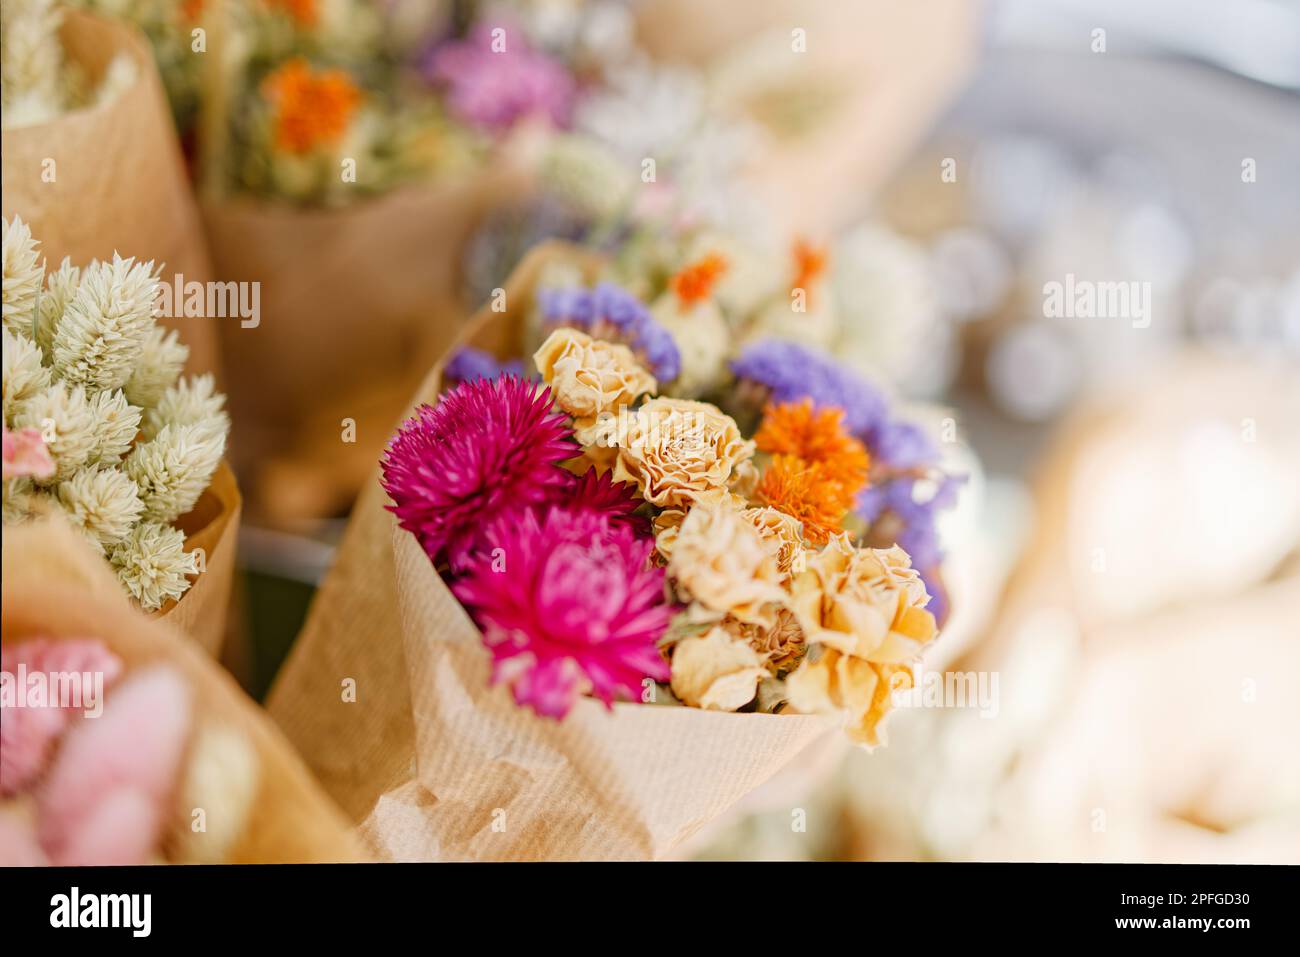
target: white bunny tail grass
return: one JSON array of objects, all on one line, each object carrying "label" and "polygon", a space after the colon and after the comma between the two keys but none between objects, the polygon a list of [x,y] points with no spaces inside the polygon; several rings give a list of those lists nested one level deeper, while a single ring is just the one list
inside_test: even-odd
[{"label": "white bunny tail grass", "polygon": [[136,483],[145,506],[144,518],[168,524],[188,512],[208,485],[224,451],[225,435],[199,425],[164,426],[154,438],[136,445],[125,461],[126,472]]},{"label": "white bunny tail grass", "polygon": [[229,429],[229,417],[223,409],[225,396],[215,391],[214,379],[210,372],[178,381],[166,390],[155,406],[147,411],[142,429],[146,438],[157,436],[165,426],[196,426],[204,433],[224,437]]},{"label": "white bunny tail grass", "polygon": [[177,331],[155,326],[146,336],[140,358],[124,389],[127,399],[134,405],[150,409],[161,400],[168,389],[175,385],[189,353],[188,347],[179,342]]},{"label": "white bunny tail grass", "polygon": [[51,381],[50,372],[42,363],[40,350],[30,338],[20,333],[14,333],[6,326],[3,330],[3,416],[6,423],[10,422],[21,404],[48,387]]},{"label": "white bunny tail grass", "polygon": [[54,338],[58,323],[76,292],[80,282],[81,268],[72,265],[69,257],[65,257],[57,270],[46,275],[46,289],[39,297],[35,322],[35,340],[48,360],[52,358]]},{"label": "white bunny tail grass", "polygon": [[123,585],[146,611],[158,610],[168,599],[179,599],[189,587],[187,575],[194,574],[193,557],[184,551],[184,534],[168,525],[146,521],[135,526],[126,537],[113,548],[109,557]]},{"label": "white bunny tail grass", "polygon": [[82,528],[105,552],[126,538],[132,528],[139,520],[144,508],[136,484],[118,468],[98,469],[88,466],[57,486],[55,497],[73,523]]},{"label": "white bunny tail grass", "polygon": [[121,388],[128,381],[141,355],[148,332],[156,325],[153,311],[158,289],[158,278],[153,262],[141,263],[115,255],[111,263],[93,262],[83,271],[77,291],[57,323],[52,348],[52,362],[55,372],[67,381],[83,383],[92,389]]},{"label": "white bunny tail grass", "polygon": [[3,295],[2,315],[4,328],[31,335],[36,305],[44,275],[44,269],[37,252],[38,241],[33,239],[30,229],[18,216],[11,221],[3,218],[2,252],[3,268]]},{"label": "white bunny tail grass", "polygon": [[96,423],[97,443],[88,461],[104,465],[116,466],[127,452],[138,433],[143,410],[129,403],[121,390],[102,390],[90,401]]},{"label": "white bunny tail grass", "polygon": [[14,428],[32,427],[42,432],[49,452],[56,466],[55,474],[43,482],[49,484],[66,479],[86,463],[98,446],[98,427],[93,406],[82,385],[71,386],[58,380],[19,405],[14,417]]}]

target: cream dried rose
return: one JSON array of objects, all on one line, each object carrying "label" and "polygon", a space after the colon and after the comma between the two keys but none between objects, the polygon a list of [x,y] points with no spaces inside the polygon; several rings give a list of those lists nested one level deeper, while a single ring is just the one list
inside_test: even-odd
[{"label": "cream dried rose", "polygon": [[693,603],[686,613],[694,620],[706,620],[730,615],[744,623],[772,625],[777,608],[786,602],[788,595],[781,586],[781,576],[776,560],[753,525],[731,504],[721,501],[696,504],[682,522],[672,546],[667,572],[681,593]]},{"label": "cream dried rose", "polygon": [[671,664],[671,689],[676,697],[689,706],[711,710],[736,711],[754,699],[759,681],[768,674],[763,657],[745,640],[719,624],[704,634],[683,639],[674,646]]},{"label": "cream dried rose", "polygon": [[885,740],[881,722],[892,706],[894,692],[911,688],[914,680],[910,664],[884,664],[840,653],[833,648],[823,647],[816,653],[810,652],[798,669],[786,679],[786,692],[789,706],[800,713],[817,713],[841,711],[845,714],[845,730],[848,738],[872,748]]},{"label": "cream dried rose", "polygon": [[784,581],[788,581],[792,575],[803,571],[806,566],[806,549],[803,542],[802,523],[790,515],[772,507],[745,508],[742,514],[756,529],[770,552],[775,558]]},{"label": "cream dried rose", "polygon": [[753,457],[755,444],[743,438],[735,421],[712,404],[682,399],[655,398],[623,418],[618,435],[619,452],[613,476],[616,481],[635,482],[643,497],[654,505],[667,508],[687,508],[706,493],[727,488],[739,466]]},{"label": "cream dried rose", "polygon": [[[665,562],[669,559],[682,523],[689,512],[689,508],[669,508],[662,511],[652,519],[658,553]],[[700,504],[725,505],[739,511],[748,508],[748,503],[744,498],[725,489],[714,489],[700,494],[695,501]]]},{"label": "cream dried rose", "polygon": [[924,608],[930,599],[918,572],[911,568],[909,555],[897,546],[887,549],[856,548],[845,534],[833,537],[821,551],[809,555],[806,569],[791,581],[792,604],[809,642],[819,643],[855,657],[881,663],[901,663],[917,657],[924,645],[936,637],[937,627],[933,615]]},{"label": "cream dried rose", "polygon": [[624,345],[594,338],[578,330],[563,327],[552,332],[533,356],[534,362],[546,384],[551,387],[556,404],[574,418],[576,438],[585,445],[596,441],[597,423],[602,415],[613,414],[637,401],[641,395],[654,392],[657,386],[655,378],[639,364],[632,352]]}]

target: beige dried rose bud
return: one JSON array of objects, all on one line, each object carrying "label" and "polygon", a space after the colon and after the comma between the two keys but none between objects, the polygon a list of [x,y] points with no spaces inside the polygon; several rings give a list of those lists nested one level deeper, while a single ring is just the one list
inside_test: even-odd
[{"label": "beige dried rose bud", "polygon": [[694,603],[689,613],[696,621],[732,616],[741,622],[768,625],[774,623],[776,610],[789,598],[781,585],[781,576],[776,560],[753,525],[730,503],[713,501],[694,505],[682,522],[672,546],[667,571],[679,590]]},{"label": "beige dried rose bud", "polygon": [[881,723],[892,707],[894,692],[911,688],[914,680],[910,664],[883,664],[841,653],[826,646],[814,660],[811,653],[786,680],[785,687],[789,704],[796,712],[809,713],[844,712],[846,733],[851,740],[871,748],[885,741]]},{"label": "beige dried rose bud", "polygon": [[683,639],[674,646],[671,664],[671,688],[675,696],[689,706],[710,710],[736,711],[754,699],[759,681],[768,674],[761,655],[754,650],[749,643],[721,626],[716,626],[704,634]]},{"label": "beige dried rose bud", "polygon": [[786,513],[771,507],[746,508],[741,514],[755,527],[764,543],[776,560],[784,582],[789,580],[792,575],[803,571],[806,566],[806,549],[803,542],[802,523]]},{"label": "beige dried rose bud", "polygon": [[532,357],[545,383],[551,387],[556,404],[573,417],[576,436],[584,445],[596,442],[599,418],[604,414],[616,414],[619,410],[635,403],[641,395],[655,392],[657,385],[655,378],[641,366],[631,351],[624,345],[594,338],[580,331],[561,327],[552,332]]},{"label": "beige dried rose bud", "polygon": [[[689,508],[669,508],[662,511],[653,518],[653,528],[656,538],[656,548],[661,558],[666,561],[670,556],[682,523],[689,512]],[[697,498],[698,504],[725,505],[739,511],[748,507],[748,501],[724,489],[715,489],[700,494]]]},{"label": "beige dried rose bud", "polygon": [[614,473],[615,481],[635,482],[643,497],[654,505],[666,508],[686,508],[709,492],[728,488],[738,467],[754,455],[754,443],[743,438],[735,421],[712,404],[681,399],[657,398],[644,403],[635,413],[627,415],[620,429],[619,450]]},{"label": "beige dried rose bud", "polygon": [[856,548],[845,534],[833,537],[821,551],[808,555],[806,569],[791,581],[792,604],[809,642],[819,643],[854,657],[882,663],[903,663],[913,658],[938,634],[934,616],[924,608],[930,599],[918,572],[911,568],[909,555],[897,546],[887,549]]}]

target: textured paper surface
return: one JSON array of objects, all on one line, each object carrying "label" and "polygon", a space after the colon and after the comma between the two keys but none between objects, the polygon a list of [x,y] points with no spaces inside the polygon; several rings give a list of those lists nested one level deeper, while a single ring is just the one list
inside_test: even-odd
[{"label": "textured paper surface", "polygon": [[[19,215],[29,226],[50,271],[57,268],[65,255],[80,267],[94,259],[109,260],[114,253],[163,265],[164,282],[181,273],[186,281],[208,282],[213,277],[197,210],[169,110],[151,53],[142,35],[125,25],[68,9],[60,34],[69,60],[80,65],[92,81],[98,79],[119,52],[130,56],[136,67],[136,82],[108,102],[68,113],[48,123],[2,131],[3,214],[7,219]],[[189,349],[188,372],[217,371],[216,324],[229,319],[161,318],[161,324],[176,329]],[[54,160],[54,182],[43,180],[47,160]]]},{"label": "textured paper surface", "polygon": [[102,559],[62,521],[55,518],[6,530],[3,552],[3,641],[5,645],[37,637],[57,640],[91,637],[102,639],[123,661],[128,670],[163,662],[178,670],[191,689],[198,724],[237,729],[258,755],[258,787],[245,829],[232,846],[228,859],[233,863],[366,861],[367,855],[339,809],[327,798],[270,720],[244,695],[228,674],[166,621],[148,617],[130,604]]},{"label": "textured paper surface", "polygon": [[[640,859],[661,857],[767,778],[829,728],[819,717],[721,714],[674,707],[620,704],[611,711],[585,700],[564,723],[545,720],[515,708],[504,689],[488,687],[488,656],[468,618],[407,533],[396,534],[375,469],[362,494],[336,559],[269,699],[269,710],[335,799],[358,821],[377,857],[405,860],[462,859]],[[554,256],[583,256],[560,243],[533,250],[506,283],[506,311],[478,313],[460,341],[507,355],[519,353],[522,321],[535,279]],[[427,378],[410,406],[437,398],[442,363]],[[357,702],[341,701],[341,681],[349,676],[357,682]]]},{"label": "textured paper surface", "polygon": [[[228,321],[219,328],[233,421],[240,438],[234,461],[257,519],[283,526],[298,520],[326,517],[349,505],[387,438],[386,430],[430,366],[457,336],[466,314],[458,287],[463,244],[486,210],[524,189],[520,173],[504,167],[440,184],[407,187],[339,209],[307,209],[243,198],[204,200],[203,215],[217,275],[223,281],[260,282],[260,322],[255,328]],[[357,420],[356,442],[341,442],[342,419]],[[261,488],[279,477],[279,487]]]}]

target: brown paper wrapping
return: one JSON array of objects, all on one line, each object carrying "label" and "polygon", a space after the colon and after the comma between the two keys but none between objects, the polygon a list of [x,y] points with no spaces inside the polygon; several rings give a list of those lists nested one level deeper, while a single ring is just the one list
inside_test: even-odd
[{"label": "brown paper wrapping", "polygon": [[[2,130],[3,215],[28,222],[49,269],[56,268],[66,255],[79,267],[94,259],[107,260],[115,253],[161,264],[164,282],[181,273],[186,281],[210,282],[211,268],[196,207],[161,82],[145,39],[134,28],[81,11],[67,10],[60,34],[68,59],[82,67],[91,82],[97,82],[117,54],[129,55],[136,67],[136,82],[106,103],[72,111],[48,123]],[[190,351],[187,369],[192,372],[218,371],[215,323],[224,319],[162,318],[161,323],[177,330]],[[43,180],[47,160],[54,160],[54,182]]]},{"label": "brown paper wrapping", "polygon": [[195,580],[179,601],[170,601],[154,614],[197,641],[202,648],[215,657],[220,655],[226,634],[227,618],[231,598],[241,504],[240,493],[229,465],[223,459],[209,485],[192,511],[181,518],[178,524],[186,534],[186,551],[203,548],[205,556],[205,569]]},{"label": "brown paper wrapping", "polygon": [[[268,698],[268,708],[328,790],[357,822],[376,855],[393,859],[642,859],[663,857],[828,730],[820,717],[722,714],[675,707],[616,705],[612,712],[584,700],[563,723],[540,719],[514,706],[505,690],[488,686],[489,662],[475,628],[409,535],[399,531],[387,511],[376,465],[362,493],[331,570],[313,604],[305,627]],[[479,311],[458,342],[517,356],[522,344],[522,320],[543,265],[556,257],[580,256],[590,270],[596,260],[554,242],[530,252],[505,285],[505,312]],[[437,398],[442,361],[429,374],[406,411]],[[347,677],[356,681],[357,702],[342,702],[340,688]]]},{"label": "brown paper wrapping", "polygon": [[7,645],[32,638],[64,639],[94,637],[103,640],[123,661],[128,671],[153,663],[166,663],[184,676],[192,691],[197,725],[217,724],[238,731],[255,750],[258,758],[258,786],[245,828],[227,854],[230,863],[336,862],[365,860],[367,855],[337,807],[328,800],[272,723],[239,689],[229,675],[177,632],[167,620],[145,616],[129,603],[101,559],[61,520],[56,518],[6,530],[3,554],[3,642]]},{"label": "brown paper wrapping", "polygon": [[[228,372],[232,417],[240,438],[236,463],[255,520],[290,528],[346,510],[381,451],[391,424],[436,357],[450,345],[464,316],[458,283],[463,245],[485,210],[523,187],[523,173],[503,167],[442,184],[405,188],[340,209],[304,209],[240,198],[204,201],[204,219],[219,279],[261,283],[260,324],[247,328],[233,321],[220,326],[223,361]],[[355,442],[343,441],[344,418],[356,422]]]},{"label": "brown paper wrapping", "polygon": [[[713,0],[705,5],[691,0],[647,0],[637,6],[639,40],[657,60],[688,63],[703,70],[717,101],[713,108],[755,121],[770,136],[745,176],[751,193],[791,232],[820,235],[862,213],[865,201],[909,154],[972,67],[977,46],[979,5],[965,0],[853,0]],[[806,53],[792,51],[792,30],[805,30]]]}]

